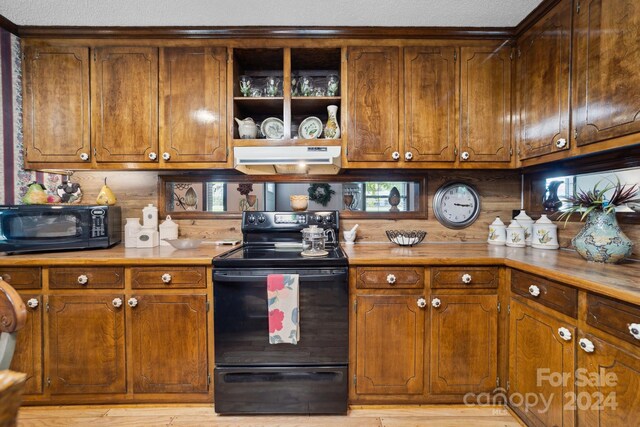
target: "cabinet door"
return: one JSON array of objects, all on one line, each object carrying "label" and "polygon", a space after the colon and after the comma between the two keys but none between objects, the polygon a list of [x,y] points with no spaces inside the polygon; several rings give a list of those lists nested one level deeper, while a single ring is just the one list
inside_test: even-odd
[{"label": "cabinet door", "polygon": [[631,353],[614,344],[581,332],[579,338],[589,340],[595,348],[592,353],[585,352],[582,348],[578,350],[578,366],[580,366],[576,380],[579,390],[574,403],[578,411],[578,425],[583,426],[622,427],[637,425],[640,415],[640,357],[636,354]]},{"label": "cabinet door", "polygon": [[96,161],[101,162],[148,162],[157,159],[158,135],[158,54],[156,48],[146,47],[105,47],[94,49],[94,67],[92,71],[92,120],[93,144],[96,150]]},{"label": "cabinet door", "polygon": [[496,295],[432,295],[431,316],[430,392],[434,394],[457,394],[491,392],[495,387],[497,375],[497,323],[498,319]]},{"label": "cabinet door", "polygon": [[131,309],[132,366],[134,378],[133,388],[136,393],[163,393],[206,392],[208,387],[207,372],[207,333],[206,295],[166,295],[162,296],[148,295],[136,296],[137,305]]},{"label": "cabinet door", "polygon": [[82,162],[90,159],[89,66],[89,49],[85,47],[70,46],[58,47],[37,47],[27,46],[24,51],[24,95],[23,99],[24,119],[24,142],[27,162]]},{"label": "cabinet door", "polygon": [[[510,306],[509,353],[509,390],[511,407],[531,426],[573,426],[575,422],[575,412],[570,410],[563,411],[564,403],[570,403],[570,394],[574,391],[573,382],[575,367],[575,357],[574,342],[576,334],[575,327],[516,301],[512,299]],[[571,338],[568,342],[560,336],[559,331],[561,327],[565,328],[571,333]]]},{"label": "cabinet door", "polygon": [[574,54],[573,99],[572,106],[574,125],[577,131],[576,144],[580,146],[603,140],[633,133],[640,132],[640,74],[637,70],[640,66],[640,54],[637,47],[640,36],[640,8],[635,0],[592,0],[578,2],[574,19]]},{"label": "cabinet door", "polygon": [[511,73],[510,46],[497,47],[493,46],[471,47],[461,49],[461,98],[460,103],[461,113],[460,160],[470,162],[506,162],[510,161],[511,135]]},{"label": "cabinet door", "polygon": [[171,162],[225,162],[227,158],[226,131],[226,48],[164,48],[163,52],[160,76],[160,133],[163,160]]},{"label": "cabinet door", "polygon": [[126,391],[124,320],[124,311],[122,307],[114,307],[114,299],[118,298],[122,299],[123,295],[69,295],[67,296],[49,296],[49,307],[48,343],[49,351],[49,374],[52,394],[122,393]]},{"label": "cabinet door", "polygon": [[27,373],[27,377],[24,389],[24,395],[35,394],[39,394],[43,392],[42,324],[42,296],[38,294],[19,293],[21,297],[27,306],[27,319],[24,327],[17,334],[16,346],[10,369],[19,372]]},{"label": "cabinet door", "polygon": [[347,160],[352,161],[393,161],[392,153],[398,150],[399,80],[399,49],[395,47],[349,47],[348,52],[348,137]]},{"label": "cabinet door", "polygon": [[419,394],[424,393],[424,374],[425,314],[424,308],[419,308],[416,301],[420,296],[362,295],[356,297],[357,303],[356,326],[356,394],[386,394],[390,395]]},{"label": "cabinet door", "polygon": [[411,152],[413,161],[454,161],[458,134],[457,103],[458,85],[456,61],[456,47],[411,47],[404,50],[404,97],[405,119],[405,151]]},{"label": "cabinet door", "polygon": [[571,20],[571,0],[564,0],[546,15],[544,19],[528,30],[518,42],[517,59],[517,122],[516,137],[520,160],[544,155],[569,148],[569,79]]}]

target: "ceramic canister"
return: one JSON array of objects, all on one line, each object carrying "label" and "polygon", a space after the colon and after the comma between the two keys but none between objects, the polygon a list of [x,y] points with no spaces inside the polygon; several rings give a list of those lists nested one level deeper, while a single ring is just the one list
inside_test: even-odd
[{"label": "ceramic canister", "polygon": [[505,224],[501,221],[500,217],[496,217],[494,221],[489,227],[489,232],[487,242],[493,245],[505,245],[506,237],[506,228]]},{"label": "ceramic canister", "polygon": [[178,224],[173,221],[172,220],[170,215],[166,215],[166,219],[163,223],[159,225],[159,237],[160,241],[159,242],[161,246],[171,246],[166,240],[172,240],[178,238]]},{"label": "ceramic canister", "polygon": [[558,249],[559,245],[557,235],[557,225],[548,219],[547,215],[543,214],[533,225],[532,230],[532,247],[540,249]]},{"label": "ceramic canister", "polygon": [[124,228],[125,230],[125,247],[129,248],[130,247],[137,247],[137,236],[140,231],[142,227],[139,222],[139,218],[126,218],[126,223]]},{"label": "ceramic canister", "polygon": [[520,226],[517,220],[513,220],[510,224],[506,231],[506,246],[513,247],[526,247],[525,240],[524,228]]},{"label": "ceramic canister", "polygon": [[525,210],[520,210],[520,213],[514,218],[522,228],[524,228],[526,246],[531,246],[532,242],[532,231],[533,233],[532,227],[534,223],[534,220],[526,214]]},{"label": "ceramic canister", "polygon": [[152,204],[148,204],[148,206],[143,209],[143,223],[142,228],[157,230],[158,228],[158,208]]}]

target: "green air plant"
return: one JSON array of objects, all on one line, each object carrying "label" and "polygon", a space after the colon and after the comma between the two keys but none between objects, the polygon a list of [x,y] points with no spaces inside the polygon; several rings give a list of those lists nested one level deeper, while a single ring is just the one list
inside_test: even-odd
[{"label": "green air plant", "polygon": [[[638,184],[629,185],[620,183],[619,179],[616,178],[616,183],[610,180],[604,187],[600,188],[603,181],[598,181],[593,188],[586,191],[582,190],[577,191],[571,196],[567,197],[564,201],[572,205],[560,215],[557,219],[565,219],[565,226],[571,215],[577,212],[582,212],[580,220],[584,220],[591,211],[600,211],[607,213],[614,211],[616,207],[628,203],[635,203],[640,201]],[[610,199],[606,199],[605,194],[613,189]]]}]

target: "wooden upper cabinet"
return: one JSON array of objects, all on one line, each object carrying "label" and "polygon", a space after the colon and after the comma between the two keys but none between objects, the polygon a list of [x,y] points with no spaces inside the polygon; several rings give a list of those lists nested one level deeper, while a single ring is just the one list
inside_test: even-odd
[{"label": "wooden upper cabinet", "polygon": [[458,96],[457,47],[409,47],[404,49],[404,99],[405,135],[404,152],[400,155],[406,159],[406,153],[411,152],[411,161],[455,161],[454,151],[458,143],[458,129],[457,106]]},{"label": "wooden upper cabinet", "polygon": [[519,158],[524,159],[540,156],[569,148],[569,77],[571,26],[571,0],[563,0],[539,22],[525,33],[518,41],[516,66],[517,86],[516,138]]},{"label": "wooden upper cabinet", "polygon": [[349,47],[347,51],[348,55],[348,116],[347,133],[348,137],[347,156],[348,161],[393,161],[392,153],[398,151],[399,113],[399,81],[400,51],[398,47]]},{"label": "wooden upper cabinet", "polygon": [[31,304],[27,306],[27,318],[24,326],[17,335],[15,350],[11,364],[10,369],[18,372],[22,372],[27,374],[25,386],[23,391],[25,395],[32,394],[39,394],[43,392],[43,384],[42,329],[42,295],[37,294],[19,293],[25,304],[31,300]]},{"label": "wooden upper cabinet", "polygon": [[148,295],[136,296],[137,305],[131,309],[131,318],[130,322],[132,343],[131,342],[133,381],[133,391],[137,393],[183,393],[208,392],[207,324],[206,295]]},{"label": "wooden upper cabinet", "polygon": [[[580,368],[584,369],[584,373],[577,379],[577,393],[578,398],[575,404],[578,410],[578,426],[596,427],[625,426],[637,425],[640,417],[640,358],[637,353],[627,351],[618,345],[614,344],[615,340],[606,341],[589,334],[585,334],[581,332],[578,338],[588,340],[595,348],[590,354],[579,348],[577,357]],[[592,398],[586,401],[580,396],[588,396]],[[594,375],[598,375],[599,381],[594,381]]]},{"label": "wooden upper cabinet", "polygon": [[368,295],[356,297],[357,304],[356,325],[356,394],[401,395],[420,395],[424,393],[424,382],[425,310],[418,307],[416,301],[420,296]]},{"label": "wooden upper cabinet", "polygon": [[[543,427],[550,426],[575,426],[575,412],[571,410],[563,410],[565,404],[569,404],[574,387],[576,328],[567,322],[563,322],[541,311],[534,309],[511,298],[509,324],[509,394],[515,395],[510,404],[525,421],[527,425]],[[563,339],[559,333],[560,328],[565,328],[572,335],[568,341]],[[526,400],[526,396],[537,396],[536,401]],[[563,374],[565,381],[557,381],[558,376]],[[554,380],[549,379],[551,375],[555,376]]]},{"label": "wooden upper cabinet", "polygon": [[114,307],[114,298],[124,299],[123,295],[85,295],[49,296],[48,328],[49,374],[52,394],[122,393],[126,391],[124,306]]},{"label": "wooden upper cabinet", "polygon": [[163,48],[161,59],[160,74],[160,141],[162,149],[162,160],[172,162],[227,162],[226,128],[226,65],[227,55],[226,48],[198,47],[190,48]]},{"label": "wooden upper cabinet", "polygon": [[[574,16],[573,65],[573,97],[572,101],[573,121],[577,145],[581,146],[612,138],[640,132],[640,55],[637,48],[640,37],[640,8],[635,0],[582,0],[576,2],[576,12]],[[630,142],[638,142],[637,138]]]},{"label": "wooden upper cabinet", "polygon": [[89,161],[91,157],[90,144],[89,79],[89,48],[76,46],[40,47],[27,46],[24,50],[24,95],[23,99],[24,135],[24,145],[26,149],[26,162],[78,162]]},{"label": "wooden upper cabinet", "polygon": [[471,47],[461,47],[461,96],[460,105],[461,129],[459,157],[462,163],[467,162],[509,162],[511,155],[511,48],[507,45],[499,47],[493,46]]},{"label": "wooden upper cabinet", "polygon": [[157,161],[158,153],[158,49],[151,47],[101,47],[94,50],[94,67],[92,71],[92,125],[93,145],[96,151],[96,162],[144,162]]}]

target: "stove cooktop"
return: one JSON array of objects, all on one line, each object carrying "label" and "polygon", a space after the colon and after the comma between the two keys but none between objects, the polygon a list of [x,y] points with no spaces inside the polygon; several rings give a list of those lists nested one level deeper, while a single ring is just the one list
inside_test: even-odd
[{"label": "stove cooktop", "polygon": [[329,253],[325,256],[319,257],[312,257],[302,256],[302,247],[277,247],[274,245],[244,245],[236,249],[214,258],[213,263],[214,268],[224,268],[279,267],[342,267],[348,265],[347,258],[343,250],[338,246],[328,246],[324,249]]}]

